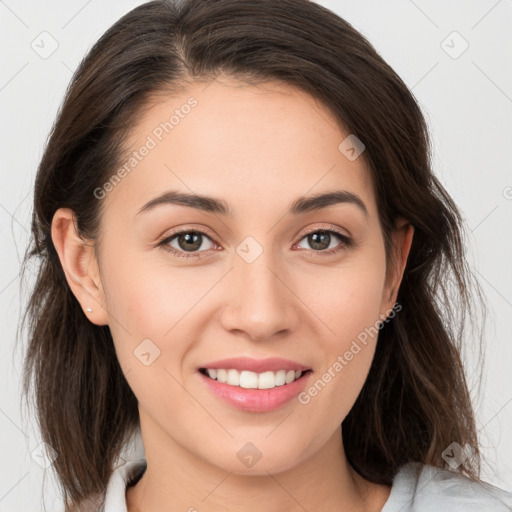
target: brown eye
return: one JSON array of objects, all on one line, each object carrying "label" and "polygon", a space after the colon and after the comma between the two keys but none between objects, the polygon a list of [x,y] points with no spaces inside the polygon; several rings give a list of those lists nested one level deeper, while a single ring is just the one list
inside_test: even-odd
[{"label": "brown eye", "polygon": [[180,248],[186,251],[192,251],[200,249],[202,242],[202,235],[195,232],[186,233],[177,235],[176,239],[178,244]]},{"label": "brown eye", "polygon": [[307,237],[308,241],[313,249],[318,250],[324,250],[328,248],[332,237],[331,234],[325,231],[319,231],[308,235]]},{"label": "brown eye", "polygon": [[[178,257],[201,257],[203,252],[207,252],[211,247],[204,247],[205,239],[210,241],[211,245],[215,245],[209,236],[205,232],[194,230],[180,230],[164,238],[157,246],[161,246],[169,252]],[[198,250],[202,248],[204,250]]]},{"label": "brown eye", "polygon": [[[334,230],[320,229],[322,230],[316,230],[306,234],[301,240],[306,240],[312,251],[320,253],[324,255],[332,254],[342,249],[350,246],[351,242],[350,238]],[[341,243],[336,244],[335,241],[336,237]],[[334,245],[330,244],[334,243]]]}]

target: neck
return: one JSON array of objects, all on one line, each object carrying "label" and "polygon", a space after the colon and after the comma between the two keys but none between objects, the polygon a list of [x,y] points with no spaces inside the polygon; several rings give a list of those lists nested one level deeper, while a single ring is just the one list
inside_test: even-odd
[{"label": "neck", "polygon": [[126,498],[128,512],[140,512],[149,510],[153,512],[196,511],[222,512],[229,511],[259,512],[263,510],[279,510],[285,512],[301,510],[350,510],[356,512],[380,511],[389,495],[390,488],[369,482],[356,473],[346,459],[340,427],[314,455],[287,470],[276,473],[268,472],[258,475],[243,475],[228,471],[213,465],[177,444],[146,417],[146,425],[141,416],[141,427],[147,465],[147,469],[137,484],[127,489]]}]

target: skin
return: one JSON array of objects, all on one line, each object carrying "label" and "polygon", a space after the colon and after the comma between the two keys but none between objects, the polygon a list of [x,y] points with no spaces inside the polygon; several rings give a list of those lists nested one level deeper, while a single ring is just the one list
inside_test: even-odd
[{"label": "skin", "polygon": [[[326,108],[304,93],[283,84],[246,85],[224,76],[206,85],[192,84],[185,93],[165,98],[147,111],[133,130],[128,144],[138,149],[155,128],[193,95],[199,104],[103,199],[99,246],[77,237],[70,209],[58,209],[52,223],[52,236],[70,286],[91,322],[110,326],[119,362],[138,400],[142,435],[148,467],[140,481],[126,492],[128,511],[184,511],[194,507],[199,511],[324,510],[381,511],[391,488],[366,481],[347,462],[339,427],[360,393],[372,361],[377,337],[370,337],[366,346],[306,405],[295,399],[273,412],[257,413],[237,410],[210,393],[196,369],[209,361],[235,356],[288,358],[312,366],[312,384],[348,349],[357,335],[385,317],[394,305],[412,240],[413,228],[403,218],[392,235],[398,257],[387,281],[386,258],[373,187],[363,157],[350,162],[337,147],[349,134],[340,128]],[[170,189],[222,198],[232,207],[232,218],[175,205],[164,205],[136,216],[139,209],[149,200]],[[354,204],[342,203],[296,216],[286,212],[295,198],[341,189],[357,194],[367,207],[368,217]],[[177,226],[207,232],[199,251],[204,258],[178,258],[156,243]],[[321,257],[305,235],[323,228],[337,229],[355,242],[347,248],[333,234],[328,248],[342,247],[336,254]],[[148,337],[161,352],[150,366],[143,365],[132,352]],[[250,264],[235,251],[247,236],[253,237],[264,251]],[[263,454],[251,469],[241,463],[236,453],[249,441]],[[189,255],[177,237],[166,245]]]}]

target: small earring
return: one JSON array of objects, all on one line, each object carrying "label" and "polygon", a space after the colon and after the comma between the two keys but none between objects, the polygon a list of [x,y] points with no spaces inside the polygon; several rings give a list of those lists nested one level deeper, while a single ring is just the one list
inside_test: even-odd
[{"label": "small earring", "polygon": [[88,307],[87,309],[87,313],[88,311],[89,313],[92,312],[92,311],[91,307]]}]

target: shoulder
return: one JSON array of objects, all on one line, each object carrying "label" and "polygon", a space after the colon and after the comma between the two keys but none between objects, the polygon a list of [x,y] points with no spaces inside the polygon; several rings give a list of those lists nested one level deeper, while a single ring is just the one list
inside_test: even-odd
[{"label": "shoulder", "polygon": [[118,465],[111,475],[105,492],[103,502],[101,506],[96,508],[96,512],[127,512],[126,501],[126,491],[127,487],[137,482],[140,478],[146,469],[147,465],[145,458],[140,458],[135,460],[124,461]]},{"label": "shoulder", "polygon": [[411,462],[401,467],[394,479],[390,496],[381,512],[394,512],[400,510],[404,512],[438,512],[448,510],[452,512],[479,512],[483,511],[504,512],[512,512],[512,493],[482,481],[474,481],[467,477],[449,470],[416,462]]}]

